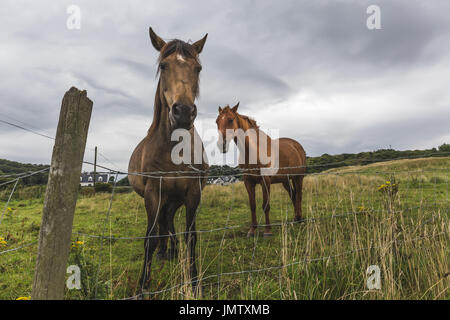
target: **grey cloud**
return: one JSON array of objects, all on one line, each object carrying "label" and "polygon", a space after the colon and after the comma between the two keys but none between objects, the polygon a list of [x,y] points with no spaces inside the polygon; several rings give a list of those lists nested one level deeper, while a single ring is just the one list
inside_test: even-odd
[{"label": "grey cloud", "polygon": [[132,99],[132,97],[123,90],[118,88],[110,88],[99,83],[93,78],[84,74],[76,73],[74,73],[74,76],[79,79],[86,83],[89,86],[96,90],[101,91],[107,94],[120,96],[121,98]]},{"label": "grey cloud", "polygon": [[131,70],[131,71],[139,74],[143,77],[148,79],[151,74],[154,73],[155,69],[156,68],[152,68],[147,64],[140,62],[131,60],[124,58],[111,58],[110,62],[125,66]]}]

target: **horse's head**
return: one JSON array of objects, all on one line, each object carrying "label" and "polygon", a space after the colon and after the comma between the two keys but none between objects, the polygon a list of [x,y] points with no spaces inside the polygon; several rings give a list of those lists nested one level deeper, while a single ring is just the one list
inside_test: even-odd
[{"label": "horse's head", "polygon": [[198,57],[202,50],[206,40],[207,34],[200,40],[191,44],[176,39],[167,43],[162,39],[150,28],[149,31],[151,41],[155,49],[160,52],[158,72],[160,72],[160,82],[159,84],[161,100],[165,100],[170,110],[169,115],[170,124],[174,129],[179,128],[190,129],[192,126],[197,114],[197,109],[194,103],[196,97],[199,91],[199,74],[202,68],[199,61]]},{"label": "horse's head", "polygon": [[239,127],[237,111],[239,104],[238,102],[233,108],[226,106],[222,109],[219,105],[219,114],[216,120],[217,127],[219,132],[219,139],[217,144],[219,149],[222,153],[226,153],[228,151],[228,147],[230,142],[234,137],[234,133]]}]

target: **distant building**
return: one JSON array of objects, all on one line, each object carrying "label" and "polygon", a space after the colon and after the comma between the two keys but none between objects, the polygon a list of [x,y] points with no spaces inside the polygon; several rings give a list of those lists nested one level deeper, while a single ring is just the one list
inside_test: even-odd
[{"label": "distant building", "polygon": [[[80,175],[80,184],[82,187],[87,186],[93,186],[94,184],[94,173],[89,173],[85,172]],[[96,174],[95,175],[95,182],[98,183],[108,183],[108,174],[103,174],[105,173],[100,174],[98,173]]]},{"label": "distant building", "polygon": [[222,176],[220,177],[216,178],[218,179],[210,178],[208,179],[207,183],[212,184],[225,186],[223,185],[229,185],[235,183],[239,181],[239,179],[233,176]]}]

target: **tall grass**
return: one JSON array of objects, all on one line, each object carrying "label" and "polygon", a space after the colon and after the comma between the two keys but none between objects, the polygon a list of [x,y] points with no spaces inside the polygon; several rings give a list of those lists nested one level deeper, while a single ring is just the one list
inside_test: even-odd
[{"label": "tall grass", "polygon": [[[274,225],[272,238],[263,238],[261,229],[255,238],[246,238],[250,220],[247,194],[242,183],[226,186],[206,186],[197,217],[197,230],[206,230],[229,227],[225,230],[198,233],[197,246],[197,262],[201,292],[194,293],[189,282],[188,257],[183,235],[178,236],[180,248],[178,258],[173,260],[159,260],[154,257],[152,268],[152,283],[146,298],[155,299],[449,299],[449,214],[448,186],[450,158],[402,161],[359,167],[344,168],[306,177],[304,182],[303,211],[306,222],[298,224],[291,223],[294,215],[289,196],[279,184],[271,187],[271,221]],[[135,193],[114,195],[110,220],[106,221],[109,240],[105,239],[101,250],[100,239],[74,234],[73,238],[84,241],[84,248],[71,252],[71,262],[82,254],[86,283],[92,288],[101,256],[98,298],[117,299],[133,296],[139,292],[138,281],[143,261],[143,240],[136,239],[118,240],[117,237],[144,236],[146,227],[146,216],[142,200]],[[36,247],[30,247],[12,254],[0,256],[0,297],[9,299],[29,294],[33,270]],[[15,198],[12,204],[13,211],[0,226],[0,235],[11,234],[8,246],[12,247],[37,237],[37,231],[30,226],[39,226],[41,203]],[[78,201],[73,231],[88,234],[100,234],[104,226],[110,195],[98,194],[90,197],[81,197]],[[366,271],[371,264],[381,268],[381,290],[369,290],[366,285],[367,278]],[[67,290],[66,299],[93,298],[91,290]],[[399,189],[393,196],[379,190],[379,186],[394,178]],[[175,217],[176,232],[185,231],[185,210],[180,208]],[[263,221],[262,194],[257,190],[257,209],[258,221]]]}]

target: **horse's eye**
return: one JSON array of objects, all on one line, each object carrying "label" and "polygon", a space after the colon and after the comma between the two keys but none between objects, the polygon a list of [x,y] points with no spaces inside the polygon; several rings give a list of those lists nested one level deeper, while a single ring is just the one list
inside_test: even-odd
[{"label": "horse's eye", "polygon": [[160,70],[166,70],[167,68],[167,64],[165,63],[160,63],[159,68],[160,66]]},{"label": "horse's eye", "polygon": [[197,73],[200,73],[202,69],[202,67],[201,66],[197,66],[195,69]]}]

